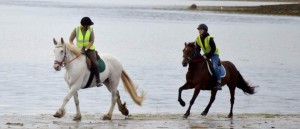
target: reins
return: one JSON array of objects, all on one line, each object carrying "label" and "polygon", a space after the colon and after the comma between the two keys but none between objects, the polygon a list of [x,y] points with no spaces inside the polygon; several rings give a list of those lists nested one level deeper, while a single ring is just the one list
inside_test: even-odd
[{"label": "reins", "polygon": [[[187,58],[189,60],[189,64],[190,62],[198,62],[198,61],[201,61],[202,59],[195,59],[195,58],[197,58],[197,51],[195,50],[193,52],[192,56],[186,56],[186,55],[183,56],[184,58]],[[198,54],[198,55],[200,55]],[[195,59],[195,60],[194,59]]]},{"label": "reins", "polygon": [[77,56],[73,59],[65,63],[66,64],[68,64],[75,60],[82,55],[79,55]]},{"label": "reins", "polygon": [[[191,63],[194,62],[192,63],[204,60],[200,58],[196,59],[197,57],[197,51],[195,50],[193,50],[193,54],[190,56],[188,56],[184,55],[183,57],[188,59],[190,64]],[[204,59],[206,61],[203,61],[201,65],[199,66],[201,66],[206,62],[208,61]],[[199,54],[201,57],[200,53]]]},{"label": "reins", "polygon": [[[76,56],[76,57],[69,61],[66,61],[67,57],[66,56],[66,50],[63,51],[65,51],[64,56],[62,60],[63,61],[57,61],[55,60],[54,64],[57,64],[61,66],[62,67],[63,67],[75,60],[81,56],[81,55]],[[61,45],[60,47],[62,47]]]}]

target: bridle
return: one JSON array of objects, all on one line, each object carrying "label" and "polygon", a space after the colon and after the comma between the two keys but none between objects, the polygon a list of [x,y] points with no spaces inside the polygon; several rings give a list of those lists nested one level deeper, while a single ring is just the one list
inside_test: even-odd
[{"label": "bridle", "polygon": [[57,64],[62,67],[66,66],[69,62],[70,63],[75,60],[79,57],[81,56],[79,55],[77,56],[73,59],[69,61],[65,61],[67,60],[66,52],[65,48],[66,49],[65,47],[61,46],[56,46],[56,48],[63,47],[64,49],[64,56],[62,60],[60,61],[55,60],[54,63],[55,64]]},{"label": "bridle", "polygon": [[192,55],[191,56],[183,55],[183,59],[184,58],[188,59],[189,62],[188,63],[192,62],[196,62],[202,60],[200,59],[193,60],[201,54],[196,52],[198,51],[195,49],[192,51]]}]

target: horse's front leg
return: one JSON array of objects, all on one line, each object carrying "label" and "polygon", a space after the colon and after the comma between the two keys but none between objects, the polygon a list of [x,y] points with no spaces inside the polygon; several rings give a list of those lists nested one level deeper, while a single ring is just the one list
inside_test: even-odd
[{"label": "horse's front leg", "polygon": [[66,95],[63,101],[63,104],[61,106],[53,116],[59,118],[63,117],[65,114],[65,106],[70,99],[79,89],[79,88],[75,86],[71,86],[71,88],[68,93],[67,96]]},{"label": "horse's front leg", "polygon": [[196,86],[194,92],[192,99],[191,99],[189,107],[187,111],[186,112],[183,117],[186,118],[190,115],[190,111],[192,106],[193,105],[195,100],[196,100],[197,97],[200,92],[200,87],[198,86]]},{"label": "horse's front leg", "polygon": [[201,114],[202,116],[206,116],[209,111],[210,108],[215,99],[217,91],[213,88],[211,91],[211,97],[209,103],[205,109]]},{"label": "horse's front leg", "polygon": [[76,115],[73,119],[74,121],[78,121],[81,120],[81,114],[79,105],[78,92],[75,92],[73,98],[74,96],[74,100],[76,108]]},{"label": "horse's front leg", "polygon": [[184,107],[185,106],[185,102],[183,101],[181,97],[182,91],[188,89],[189,87],[188,82],[187,82],[182,86],[180,87],[178,93],[179,91],[178,96],[178,100],[181,106]]}]

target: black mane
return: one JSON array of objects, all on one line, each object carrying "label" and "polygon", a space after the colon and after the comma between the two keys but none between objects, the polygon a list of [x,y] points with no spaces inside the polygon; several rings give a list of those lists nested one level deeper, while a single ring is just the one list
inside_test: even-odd
[{"label": "black mane", "polygon": [[194,48],[195,48],[195,44],[193,43],[188,43],[187,46]]}]

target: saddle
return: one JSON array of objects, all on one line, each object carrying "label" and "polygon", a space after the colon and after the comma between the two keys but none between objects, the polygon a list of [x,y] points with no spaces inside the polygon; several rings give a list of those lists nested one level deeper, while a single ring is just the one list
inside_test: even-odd
[{"label": "saddle", "polygon": [[[105,69],[105,63],[104,62],[100,57],[97,51],[95,51],[98,64],[98,68],[100,73],[104,71]],[[86,62],[88,69],[92,72],[93,72],[91,68],[92,67],[91,62],[91,61],[87,56],[86,61]]]},{"label": "saddle", "polygon": [[87,83],[84,88],[84,89],[89,87],[91,84],[94,77],[94,74],[98,74],[104,71],[106,66],[104,62],[100,57],[97,51],[96,52],[96,56],[98,64],[99,73],[95,73],[95,71],[90,67],[92,67],[91,62],[91,61],[88,57],[87,55],[86,58],[87,56],[86,61],[87,66],[90,71],[90,75]]},{"label": "saddle", "polygon": [[[221,64],[221,60],[219,58],[218,66],[221,67],[220,72],[220,77],[222,78],[226,76],[226,70],[222,63]],[[206,61],[207,65],[210,75],[214,76],[215,78],[215,71],[213,67],[213,65],[211,61]]]},{"label": "saddle", "polygon": [[[86,63],[89,70],[91,71],[91,68],[92,66],[90,58],[87,56],[86,55],[87,59],[86,57]],[[97,60],[101,58],[100,57],[97,51],[95,51]]]}]

